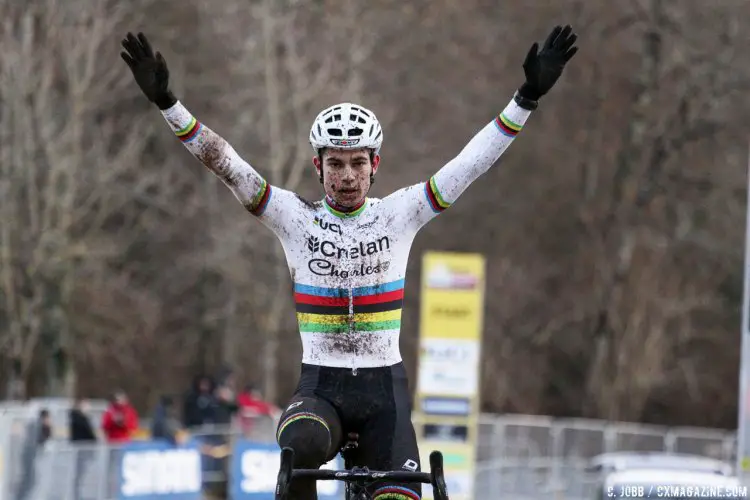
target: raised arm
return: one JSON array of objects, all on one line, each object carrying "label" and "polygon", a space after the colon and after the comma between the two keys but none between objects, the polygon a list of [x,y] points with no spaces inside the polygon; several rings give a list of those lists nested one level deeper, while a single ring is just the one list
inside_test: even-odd
[{"label": "raised arm", "polygon": [[191,153],[228,186],[240,202],[252,213],[278,234],[280,229],[290,225],[300,211],[308,208],[294,193],[273,187],[234,150],[229,143],[194,117],[177,99],[169,89],[169,72],[163,56],[158,52],[154,53],[146,37],[140,32],[137,37],[129,33],[122,43],[126,51],[120,54],[130,68],[138,85],[149,100],[158,106],[163,116],[177,136]]},{"label": "raised arm", "polygon": [[476,180],[496,162],[522,129],[533,110],[537,108],[539,99],[550,90],[562,73],[564,66],[578,50],[573,46],[577,37],[569,26],[562,28],[558,26],[551,32],[542,48],[538,52],[538,44],[534,43],[527,55],[523,65],[526,80],[503,111],[475,135],[456,157],[451,160],[425,183],[408,187],[383,200],[402,207],[415,215],[405,219],[416,230],[453,204],[472,182]]},{"label": "raised arm", "polygon": [[191,154],[196,158],[227,185],[242,204],[254,215],[259,216],[263,214],[269,200],[272,188],[256,170],[243,160],[230,144],[216,133],[199,121],[179,101],[170,107],[160,111],[174,132]]},{"label": "raised arm", "polygon": [[523,127],[531,112],[523,98],[517,94],[514,98],[496,118],[481,129],[469,142],[456,157],[451,160],[425,183],[425,196],[433,212],[440,213],[456,201],[466,188],[490,168],[510,145]]}]

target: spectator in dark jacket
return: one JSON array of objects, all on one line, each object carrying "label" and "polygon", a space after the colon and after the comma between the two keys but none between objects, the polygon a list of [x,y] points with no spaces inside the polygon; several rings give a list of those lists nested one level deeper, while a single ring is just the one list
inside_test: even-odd
[{"label": "spectator in dark jacket", "polygon": [[230,425],[232,420],[233,415],[237,412],[238,408],[234,394],[227,386],[221,386],[216,388],[216,399],[217,403],[215,423],[219,425]]},{"label": "spectator in dark jacket", "polygon": [[171,397],[166,395],[161,397],[155,409],[152,417],[151,432],[152,439],[157,440],[165,440],[173,445],[177,445],[177,433],[179,430],[179,425],[174,417],[174,403]]},{"label": "spectator in dark jacket", "polygon": [[186,428],[193,428],[215,423],[217,402],[214,393],[214,384],[211,378],[204,375],[195,377],[191,388],[185,396],[183,406],[183,423]]},{"label": "spectator in dark jacket", "polygon": [[88,406],[87,402],[78,398],[69,412],[69,433],[71,442],[77,445],[81,445],[76,448],[76,466],[74,480],[74,490],[75,498],[82,498],[82,494],[81,481],[85,475],[94,457],[95,451],[93,447],[97,440],[90,420],[87,414]]},{"label": "spectator in dark jacket", "polygon": [[217,403],[215,415],[215,423],[219,425],[230,425],[233,415],[237,412],[238,408],[235,391],[235,383],[234,374],[231,368],[225,367],[219,372],[217,379],[217,384],[214,393]]},{"label": "spectator in dark jacket", "polygon": [[93,442],[97,441],[91,422],[86,412],[88,408],[85,401],[77,399],[69,413],[69,432],[70,440],[77,443],[86,442]]}]

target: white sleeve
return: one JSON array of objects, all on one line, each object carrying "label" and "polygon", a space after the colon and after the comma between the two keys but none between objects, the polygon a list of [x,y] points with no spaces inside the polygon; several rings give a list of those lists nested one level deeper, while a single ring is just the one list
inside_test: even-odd
[{"label": "white sleeve", "polygon": [[166,121],[191,154],[199,160],[227,186],[248,211],[276,233],[280,237],[283,229],[289,229],[303,212],[313,209],[311,205],[292,192],[272,186],[247,162],[239,155],[229,143],[194,117],[181,103],[177,102],[174,106],[161,112]]},{"label": "white sleeve", "polygon": [[404,188],[385,198],[383,203],[393,203],[400,206],[402,213],[409,214],[407,223],[417,230],[453,204],[468,186],[488,170],[511,144],[526,122],[531,112],[521,107],[512,99],[502,113],[478,132],[469,142],[458,155],[445,165],[425,183]]}]

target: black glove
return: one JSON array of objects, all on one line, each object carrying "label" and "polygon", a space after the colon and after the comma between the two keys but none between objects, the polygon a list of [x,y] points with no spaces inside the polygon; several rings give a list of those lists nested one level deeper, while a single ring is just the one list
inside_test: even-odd
[{"label": "black glove", "polygon": [[579,48],[573,46],[578,36],[573,33],[570,24],[563,28],[556,26],[547,38],[540,52],[538,52],[538,44],[534,43],[530,49],[523,64],[526,81],[517,91],[523,101],[532,101],[525,106],[519,102],[520,106],[532,109],[536,107],[536,102],[552,88],[561,75],[565,65],[575,54]]},{"label": "black glove", "polygon": [[155,104],[162,110],[168,109],[178,101],[168,88],[169,72],[165,60],[159,52],[154,53],[148,41],[143,33],[139,33],[137,39],[132,33],[128,33],[126,38],[121,43],[127,52],[121,52],[121,56],[130,68],[138,85],[149,100]]}]

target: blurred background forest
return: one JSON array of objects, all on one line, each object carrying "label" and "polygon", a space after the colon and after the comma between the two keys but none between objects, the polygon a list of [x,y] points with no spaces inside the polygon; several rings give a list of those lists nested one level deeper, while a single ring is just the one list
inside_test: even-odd
[{"label": "blurred background forest", "polygon": [[504,107],[523,80],[522,63],[530,44],[542,40],[555,24],[573,24],[581,50],[502,159],[447,212],[422,230],[411,253],[401,349],[414,382],[418,329],[420,262],[424,250],[481,251],[489,260],[483,367],[483,410],[735,427],[746,190],[750,4],[745,0],[526,1],[378,0],[221,0],[0,0],[0,382],[15,395],[65,394],[103,396],[120,386],[142,407],[162,392],[181,392],[195,373],[232,365],[242,380],[259,382],[269,398],[283,402],[296,386],[301,352],[292,305],[291,284],[279,243],[180,145],[157,111],[142,95],[118,54],[126,31],[143,31],[168,62],[174,92],[198,118],[222,135],[271,182],[315,199],[322,195],[310,162],[309,127],[318,110],[344,100],[359,102],[377,112],[385,131],[382,168],[371,194],[379,198],[402,186],[426,180]]}]

